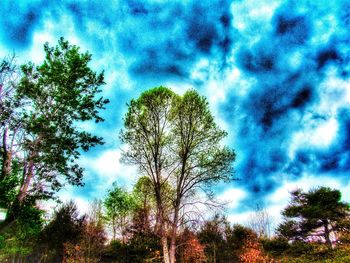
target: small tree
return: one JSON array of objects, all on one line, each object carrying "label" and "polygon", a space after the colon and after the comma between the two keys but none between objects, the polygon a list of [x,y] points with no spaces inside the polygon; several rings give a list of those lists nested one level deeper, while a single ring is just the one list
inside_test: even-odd
[{"label": "small tree", "polygon": [[305,192],[299,189],[291,193],[292,198],[290,204],[284,209],[282,213],[285,218],[285,222],[278,227],[278,234],[291,240],[305,240],[322,237],[328,246],[332,247],[331,236],[332,233],[336,234],[341,228],[341,222],[348,216],[350,211],[349,204],[341,201],[341,195],[340,191],[326,187],[319,187],[319,188]]},{"label": "small tree", "polygon": [[84,227],[84,231],[82,234],[82,239],[79,244],[79,246],[84,255],[85,262],[89,263],[100,262],[101,253],[104,247],[104,244],[107,239],[106,233],[104,229],[103,221],[102,206],[102,202],[99,200],[95,200],[89,204],[89,210],[85,222]]},{"label": "small tree", "polygon": [[116,238],[117,230],[119,229],[122,236],[123,243],[126,243],[126,238],[127,228],[129,224],[129,220],[128,216],[130,215],[133,210],[135,206],[135,201],[132,195],[125,190],[118,186],[114,183],[112,189],[108,191],[108,195],[104,201],[104,205],[106,209],[106,216],[112,227],[113,235],[113,240],[117,239]]},{"label": "small tree", "polygon": [[261,238],[266,237],[264,238],[269,238],[271,234],[272,226],[272,219],[267,210],[262,206],[258,204],[257,204],[256,208],[253,214],[250,215],[248,223],[249,227]]},{"label": "small tree", "polygon": [[179,262],[199,262],[197,263],[203,262],[207,262],[204,249],[206,247],[202,244],[200,242],[197,235],[194,232],[187,228],[186,227],[179,236],[178,239],[178,256]]}]

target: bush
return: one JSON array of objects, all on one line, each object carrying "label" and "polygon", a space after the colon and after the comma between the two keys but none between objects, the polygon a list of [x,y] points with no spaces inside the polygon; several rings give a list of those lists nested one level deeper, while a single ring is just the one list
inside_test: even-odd
[{"label": "bush", "polygon": [[263,247],[265,251],[274,256],[279,256],[283,254],[284,252],[290,248],[290,246],[287,239],[280,237],[276,237],[278,238],[268,239],[262,239],[261,242]]}]

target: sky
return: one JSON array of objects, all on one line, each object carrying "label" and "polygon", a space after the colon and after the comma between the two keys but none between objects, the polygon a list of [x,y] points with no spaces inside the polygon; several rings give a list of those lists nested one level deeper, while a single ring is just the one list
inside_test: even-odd
[{"label": "sky", "polygon": [[92,54],[91,66],[95,71],[105,71],[106,84],[103,88],[103,96],[110,99],[107,109],[101,113],[106,120],[103,124],[86,123],[81,127],[103,137],[106,143],[83,154],[79,162],[85,169],[84,188],[68,187],[59,194],[63,200],[75,199],[81,209],[85,210],[90,200],[103,197],[114,181],[129,188],[137,179],[138,173],[136,167],[126,166],[120,162],[121,153],[124,146],[119,143],[118,134],[123,125],[122,119],[130,99],[139,97],[141,92],[153,87],[163,85],[180,94],[192,87],[208,99],[211,110],[219,126],[229,133],[224,143],[236,151],[235,174],[237,180],[227,184],[221,184],[216,188],[218,199],[228,201],[227,215],[231,222],[243,222],[257,205],[263,205],[278,222],[281,209],[287,205],[290,191],[299,188],[308,190],[322,185],[342,190],[344,201],[350,201],[350,3],[345,0],[322,1],[318,0],[241,0],[163,1],[157,0],[101,1],[52,1],[44,0],[18,1],[4,0],[0,6],[0,12],[6,15],[0,16],[0,57],[15,53],[19,63],[33,62],[38,64],[44,59],[43,44],[48,41],[53,47],[61,36],[71,43]]}]

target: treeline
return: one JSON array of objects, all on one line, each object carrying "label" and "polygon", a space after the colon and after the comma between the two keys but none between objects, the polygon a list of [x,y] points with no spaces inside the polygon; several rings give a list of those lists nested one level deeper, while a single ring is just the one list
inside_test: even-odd
[{"label": "treeline", "polygon": [[[28,218],[18,221],[16,225],[8,227],[1,235],[0,260],[6,262],[163,262],[160,227],[156,216],[157,212],[155,200],[151,192],[149,177],[141,177],[130,192],[115,184],[108,192],[104,199],[90,203],[87,215],[79,215],[77,208],[73,201],[63,204],[56,210],[48,221],[39,216],[35,218],[36,213],[27,213]],[[190,223],[185,222],[179,227],[177,237],[176,262],[183,262],[345,262],[349,261],[350,243],[350,233],[349,204],[340,201],[340,191],[321,187],[307,192],[299,190],[292,193],[290,203],[282,212],[284,220],[272,235],[268,233],[269,223],[265,213],[260,210],[256,211],[245,225],[231,224],[223,214],[216,214],[210,219],[197,218]],[[45,213],[37,208],[36,212]]]}]

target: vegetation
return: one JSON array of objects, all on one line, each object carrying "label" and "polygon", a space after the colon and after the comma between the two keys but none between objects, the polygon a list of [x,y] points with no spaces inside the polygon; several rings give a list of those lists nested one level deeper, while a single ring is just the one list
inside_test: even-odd
[{"label": "vegetation", "polygon": [[[301,189],[292,192],[290,204],[282,211],[284,219],[273,234],[272,219],[266,210],[259,206],[244,225],[230,223],[221,210],[222,206],[214,197],[213,185],[233,179],[233,163],[236,153],[222,144],[227,133],[219,128],[210,112],[207,99],[194,90],[188,90],[181,96],[164,87],[157,87],[144,92],[129,103],[120,140],[128,146],[122,157],[124,161],[138,166],[140,175],[130,191],[114,183],[101,200],[91,202],[87,214],[80,214],[74,201],[62,204],[49,216],[40,207],[41,201],[55,198],[57,192],[67,184],[82,185],[83,169],[78,163],[81,151],[87,151],[92,147],[103,143],[102,139],[79,128],[81,123],[88,121],[102,122],[99,112],[108,101],[100,96],[100,86],[104,84],[103,73],[96,73],[87,65],[91,60],[90,53],[81,53],[78,47],[71,45],[61,38],[56,47],[43,46],[46,56],[44,62],[38,66],[29,63],[20,67],[16,65],[14,57],[4,59],[0,66],[0,163],[1,167],[0,184],[0,207],[8,211],[6,220],[0,224],[0,262],[9,262],[185,262],[350,262],[350,205],[342,201],[340,190],[320,187],[305,192]],[[215,212],[212,217],[200,215],[204,206]]]}]

